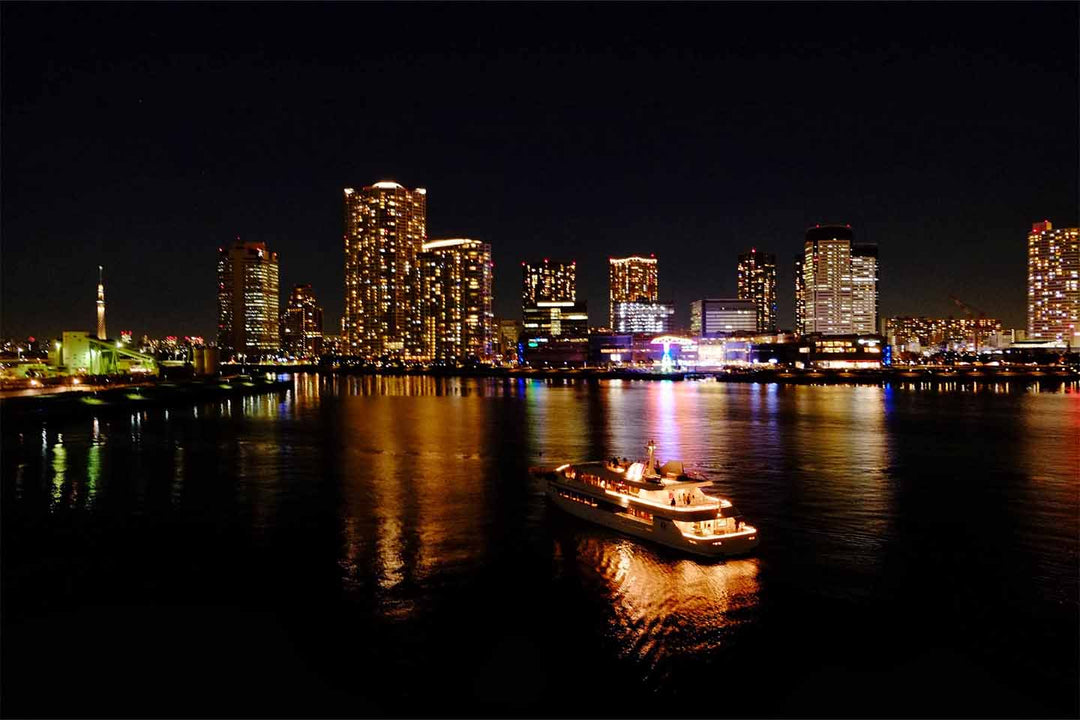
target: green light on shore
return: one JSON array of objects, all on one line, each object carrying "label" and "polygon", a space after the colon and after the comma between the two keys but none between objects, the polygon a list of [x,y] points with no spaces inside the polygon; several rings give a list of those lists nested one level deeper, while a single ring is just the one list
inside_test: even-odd
[{"label": "green light on shore", "polygon": [[89,405],[102,405],[107,404],[103,400],[93,397],[82,397],[82,402]]},{"label": "green light on shore", "polygon": [[136,393],[129,393],[125,395],[125,397],[132,400],[144,400],[147,398]]}]

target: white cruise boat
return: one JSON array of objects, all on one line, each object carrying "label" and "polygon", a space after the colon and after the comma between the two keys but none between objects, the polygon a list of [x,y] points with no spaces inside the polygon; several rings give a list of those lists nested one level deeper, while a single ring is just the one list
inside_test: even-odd
[{"label": "white cruise boat", "polygon": [[706,478],[685,473],[682,461],[669,461],[657,467],[655,442],[650,441],[647,446],[648,456],[646,462],[631,462],[617,457],[603,462],[567,463],[554,468],[534,468],[533,472],[546,479],[546,494],[557,506],[576,516],[631,535],[695,554],[713,557],[746,554],[758,545],[758,530],[744,523],[741,514],[728,500],[709,493],[710,481]]}]

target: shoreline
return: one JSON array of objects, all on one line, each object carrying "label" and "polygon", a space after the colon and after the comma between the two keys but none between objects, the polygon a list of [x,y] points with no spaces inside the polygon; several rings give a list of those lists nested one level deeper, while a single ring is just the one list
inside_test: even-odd
[{"label": "shoreline", "polygon": [[[890,368],[867,370],[758,370],[738,372],[691,372],[657,373],[622,370],[567,369],[547,370],[497,368],[415,369],[328,368],[315,366],[240,366],[223,368],[236,373],[212,377],[181,380],[153,380],[109,386],[92,386],[60,392],[21,393],[0,397],[0,407],[5,419],[168,407],[238,397],[288,391],[293,388],[294,375],[315,374],[329,377],[344,376],[461,378],[488,378],[506,381],[530,380],[595,382],[600,380],[729,382],[746,384],[879,386],[929,389],[934,387],[1010,385],[1010,390],[1026,390],[1033,384],[1042,389],[1055,390],[1065,386],[1075,386],[1080,391],[1080,373],[1070,368],[990,368],[934,369]],[[268,379],[246,373],[270,373],[289,376],[285,379]]]},{"label": "shoreline", "polygon": [[508,379],[562,379],[652,381],[709,381],[743,383],[879,385],[883,384],[942,383],[975,383],[984,384],[1045,382],[1054,384],[1080,382],[1080,370],[1062,366],[1025,368],[1009,367],[909,368],[796,370],[792,369],[761,369],[742,371],[687,371],[664,373],[620,369],[612,370],[592,369],[455,368],[399,369],[356,367],[330,368],[318,365],[302,366],[236,366],[236,372],[309,373],[328,375],[415,376]]},{"label": "shoreline", "polygon": [[13,395],[0,398],[0,409],[5,420],[30,417],[43,417],[64,414],[92,413],[168,407],[276,392],[284,392],[293,389],[293,380],[270,380],[263,378],[223,376],[179,381],[153,381],[115,386],[94,386],[76,390]]}]

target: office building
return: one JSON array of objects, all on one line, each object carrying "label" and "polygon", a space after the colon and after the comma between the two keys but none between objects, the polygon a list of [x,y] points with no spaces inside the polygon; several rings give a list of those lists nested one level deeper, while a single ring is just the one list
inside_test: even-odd
[{"label": "office building", "polygon": [[755,249],[739,255],[737,270],[737,298],[754,301],[757,308],[757,332],[775,332],[777,328],[777,314],[776,285],[777,275],[775,254],[760,252]]},{"label": "office building", "polygon": [[611,331],[615,333],[671,333],[672,322],[675,312],[674,303],[649,302],[617,302],[614,306]]},{"label": "office building", "polygon": [[1077,228],[1054,228],[1048,219],[1034,224],[1028,236],[1028,285],[1027,338],[1032,341],[1060,341],[1073,346],[1080,345],[1080,242]]},{"label": "office building", "polygon": [[756,303],[752,300],[740,299],[701,299],[691,303],[691,334],[696,337],[720,337],[730,335],[752,335],[757,331],[758,315]]},{"label": "office building", "polygon": [[270,252],[264,242],[245,242],[238,239],[229,248],[219,248],[218,267],[218,344],[224,359],[257,360],[276,356],[280,349],[279,316],[279,274],[277,253]]},{"label": "office building", "polygon": [[609,322],[614,330],[616,326],[615,307],[617,303],[649,303],[658,301],[658,263],[655,257],[632,256],[624,258],[609,258]]},{"label": "office building", "polygon": [[876,244],[862,243],[853,243],[851,247],[852,327],[854,333],[864,335],[874,334],[878,332],[878,252]]},{"label": "office building", "polygon": [[281,340],[282,348],[287,355],[296,358],[316,358],[321,355],[323,348],[323,310],[318,304],[310,284],[295,285],[291,290],[281,322]]},{"label": "office building", "polygon": [[817,226],[807,229],[804,247],[803,275],[805,311],[803,333],[808,334],[853,334],[852,307],[851,247],[854,233],[848,226]]},{"label": "office building", "polygon": [[493,267],[490,244],[471,239],[458,238],[433,240],[424,244],[420,256],[423,308],[423,356],[438,362],[489,361],[494,354]]},{"label": "office building", "polygon": [[345,303],[344,330],[349,354],[368,360],[382,359],[415,360],[425,358],[420,271],[418,257],[426,240],[426,189],[409,190],[395,182],[379,182],[358,190],[351,188],[344,188]]},{"label": "office building", "polygon": [[522,303],[523,309],[523,334],[531,338],[588,339],[588,322],[586,302],[577,300],[576,289],[576,261],[552,261],[545,258],[542,262],[522,263],[523,275]]}]

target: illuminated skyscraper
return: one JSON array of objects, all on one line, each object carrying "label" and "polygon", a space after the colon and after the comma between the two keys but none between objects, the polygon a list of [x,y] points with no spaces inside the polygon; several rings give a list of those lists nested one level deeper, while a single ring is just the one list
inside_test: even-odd
[{"label": "illuminated skyscraper", "polygon": [[550,261],[546,259],[541,263],[522,263],[523,277],[522,301],[523,305],[523,332],[526,337],[539,338],[587,339],[588,327],[586,302],[576,300],[576,262]]},{"label": "illuminated skyscraper", "polygon": [[1077,228],[1053,228],[1049,220],[1034,224],[1028,238],[1028,294],[1027,327],[1028,340],[1061,340],[1071,345],[1080,345],[1080,242]]},{"label": "illuminated skyscraper", "polygon": [[238,239],[230,248],[219,248],[218,270],[219,300],[218,344],[225,359],[234,358],[242,354],[247,361],[275,355],[280,351],[278,255],[269,251],[264,242],[245,242]]},{"label": "illuminated skyscraper", "polygon": [[852,309],[852,279],[851,248],[854,232],[847,226],[819,226],[807,229],[805,242],[803,270],[805,307],[804,328],[805,334],[853,334]]},{"label": "illuminated skyscraper", "polygon": [[805,279],[803,267],[804,263],[804,255],[800,253],[795,256],[794,261],[795,295],[794,320],[794,329],[797,334],[805,334],[806,307],[805,292]]},{"label": "illuminated skyscraper", "polygon": [[853,243],[851,247],[852,313],[852,332],[858,334],[874,334],[878,332],[878,251],[877,244]]},{"label": "illuminated skyscraper", "polygon": [[97,314],[97,338],[104,341],[107,337],[106,331],[105,308],[104,290],[103,279],[103,268],[99,264],[99,282],[97,288],[97,300],[96,304]]},{"label": "illuminated skyscraper", "polygon": [[420,269],[417,258],[426,239],[426,189],[409,190],[394,182],[380,182],[358,190],[344,188],[345,303],[344,328],[350,354],[367,359],[381,358],[420,359],[424,358]]},{"label": "illuminated skyscraper", "polygon": [[322,353],[323,337],[323,310],[318,304],[310,284],[293,286],[281,323],[281,341],[283,350],[293,358],[316,358]]},{"label": "illuminated skyscraper", "polygon": [[493,267],[490,244],[470,239],[442,239],[424,243],[420,257],[424,318],[423,345],[425,358],[446,362],[469,360],[489,361],[493,354],[494,333],[493,294]]},{"label": "illuminated skyscraper", "polygon": [[655,303],[658,299],[658,263],[655,257],[632,256],[624,258],[609,258],[610,283],[609,296],[609,320],[613,329],[616,325],[615,308],[617,303]]},{"label": "illuminated skyscraper", "polygon": [[777,328],[776,280],[777,276],[775,254],[760,252],[755,249],[739,255],[737,271],[737,295],[739,299],[751,300],[755,302],[757,310],[757,332],[775,332]]}]

